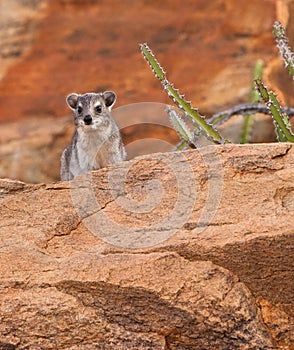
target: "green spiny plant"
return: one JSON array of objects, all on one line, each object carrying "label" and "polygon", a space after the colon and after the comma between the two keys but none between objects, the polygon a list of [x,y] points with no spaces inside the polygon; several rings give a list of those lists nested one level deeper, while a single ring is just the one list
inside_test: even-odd
[{"label": "green spiny plant", "polygon": [[[198,110],[192,107],[190,102],[185,99],[184,95],[181,95],[178,90],[174,88],[173,84],[167,80],[166,74],[157,60],[150,49],[147,44],[141,44],[140,47],[143,55],[147,61],[153,71],[155,75],[161,82],[165,91],[166,91],[168,95],[178,106],[181,109],[190,117],[193,123],[196,123],[199,128],[205,133],[207,138],[218,144],[228,143],[229,141],[224,139],[212,124],[207,123],[203,117],[199,114]],[[184,122],[180,120],[177,124],[182,127]],[[181,130],[177,129],[178,132],[181,136]],[[184,125],[184,129],[186,128]]]},{"label": "green spiny plant", "polygon": [[[255,88],[255,84],[254,83],[256,79],[260,79],[262,78],[263,70],[263,62],[262,60],[258,60],[255,65],[253,72],[253,81],[251,85],[251,92],[249,102],[252,103],[256,103],[260,101],[260,97],[258,93]],[[250,142],[252,137],[252,133],[254,120],[254,115],[248,114],[247,113],[244,117],[244,121],[243,123],[241,136],[240,143],[243,144]]]},{"label": "green spiny plant", "polygon": [[285,29],[281,23],[282,22],[276,21],[273,26],[273,33],[275,37],[277,47],[278,47],[281,56],[285,64],[285,65],[293,79],[294,79],[294,55],[288,43],[288,39],[286,34]]},{"label": "green spiny plant", "polygon": [[[259,94],[268,107],[271,113],[274,123],[278,141],[283,142],[294,142],[294,135],[291,129],[291,125],[289,119],[287,115],[283,110],[279,102],[277,97],[273,91],[268,91],[260,78],[254,80]],[[288,44],[288,40],[283,25],[278,21],[276,21],[273,26],[273,33],[275,37],[277,46],[280,52],[282,58],[292,78],[294,78],[294,55],[291,49]]]},{"label": "green spiny plant", "polygon": [[[178,145],[177,145],[176,149],[179,150],[183,149],[189,146],[192,148],[197,148],[197,139],[201,134],[201,130],[194,123],[194,128],[193,132],[184,120],[182,115],[180,115],[179,111],[176,111],[174,107],[170,106],[167,106],[166,111],[168,113],[170,122],[174,128],[177,132],[181,140],[180,144]],[[186,116],[186,114],[183,115]]]},{"label": "green spiny plant", "polygon": [[[254,72],[254,80],[258,93],[252,89],[250,103],[238,105],[228,110],[217,113],[210,118],[205,118],[199,114],[198,110],[192,107],[190,102],[185,100],[184,95],[181,95],[178,90],[174,88],[173,84],[169,82],[164,71],[147,44],[141,44],[140,47],[143,55],[155,75],[160,81],[168,95],[178,106],[184,112],[184,116],[189,118],[195,128],[192,132],[178,112],[173,107],[166,108],[169,115],[170,121],[181,139],[181,142],[176,149],[182,149],[189,145],[192,147],[197,147],[196,139],[203,132],[208,139],[218,144],[229,143],[230,141],[223,138],[215,127],[223,123],[233,116],[239,114],[244,115],[244,121],[241,139],[241,143],[246,143],[249,141],[253,122],[251,115],[258,113],[271,114],[273,118],[278,140],[294,142],[294,136],[292,132],[288,116],[294,116],[294,108],[282,108],[279,103],[277,98],[272,91],[268,92],[261,80],[263,67],[261,62],[257,62]],[[288,40],[283,27],[280,22],[275,22],[273,29],[277,44],[283,59],[290,73],[294,77],[294,56],[288,44]],[[266,104],[257,103],[260,96]]]},{"label": "green spiny plant", "polygon": [[180,147],[185,147],[186,145],[193,144],[193,133],[183,119],[176,111],[174,107],[170,106],[169,105],[166,109],[167,114],[168,112],[170,122],[175,130],[177,131],[178,135],[182,141],[180,145],[182,146]]},{"label": "green spiny plant", "polygon": [[291,126],[287,115],[282,109],[278,100],[276,96],[272,91],[268,91],[261,80],[257,79],[255,82],[257,87],[258,92],[267,105],[272,115],[278,140],[279,141],[284,142],[288,141],[290,142],[294,142],[294,135],[291,130]]},{"label": "green spiny plant", "polygon": [[[232,117],[236,115],[242,115],[244,116],[248,114],[249,115],[260,113],[270,115],[272,114],[266,105],[261,103],[243,103],[245,104],[240,104],[233,107],[227,110],[222,111],[215,114],[210,118],[207,120],[211,123],[216,126],[218,126],[224,123]],[[289,116],[294,116],[294,108],[288,107],[282,107],[282,111],[285,113]]]}]

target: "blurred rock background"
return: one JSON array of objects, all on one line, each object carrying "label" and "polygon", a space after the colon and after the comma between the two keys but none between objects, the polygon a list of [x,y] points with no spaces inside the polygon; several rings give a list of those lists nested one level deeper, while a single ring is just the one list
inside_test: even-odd
[{"label": "blurred rock background", "polygon": [[[199,108],[202,114],[209,115],[237,104],[248,101],[253,66],[260,57],[266,65],[264,77],[266,84],[278,92],[280,100],[287,105],[294,105],[292,90],[293,83],[280,60],[272,35],[272,24],[277,18],[286,26],[290,39],[290,44],[294,47],[293,26],[294,0],[215,0],[211,1],[197,0],[182,2],[170,0],[160,1],[132,1],[50,0],[0,0],[0,177],[8,177],[30,182],[49,182],[59,180],[59,161],[62,150],[70,141],[73,128],[70,113],[65,103],[65,96],[71,92],[114,90],[118,96],[117,105],[123,113],[116,113],[119,124],[125,127],[124,134],[127,143],[143,137],[166,140],[160,145],[133,142],[129,146],[129,157],[144,153],[168,150],[177,140],[172,130],[131,125],[150,122],[168,126],[167,117],[160,112],[149,112],[144,108],[128,114],[125,106],[141,102],[155,102],[165,104],[170,102],[139,52],[139,43],[147,41],[168,73],[169,80]],[[265,124],[270,126],[266,136],[257,132],[255,142],[272,141],[271,119],[267,118]]]}]

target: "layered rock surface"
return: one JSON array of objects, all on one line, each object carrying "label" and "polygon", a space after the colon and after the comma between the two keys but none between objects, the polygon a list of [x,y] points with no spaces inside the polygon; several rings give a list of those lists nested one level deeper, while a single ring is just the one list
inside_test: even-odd
[{"label": "layered rock surface", "polygon": [[[58,180],[60,154],[71,138],[73,124],[65,105],[65,97],[68,93],[112,89],[118,93],[118,104],[122,109],[115,116],[123,130],[130,158],[143,153],[169,151],[178,140],[166,117],[144,105],[135,110],[127,105],[143,101],[169,102],[138,51],[138,42],[148,42],[168,72],[168,77],[204,113],[210,114],[238,103],[248,101],[253,65],[261,57],[266,63],[264,78],[286,105],[293,105],[293,83],[277,55],[271,32],[272,21],[279,19],[286,25],[293,48],[293,1],[238,1],[230,0],[177,2],[48,0],[0,0],[0,121],[0,177],[8,177],[32,183],[48,183],[33,185],[10,179],[0,179],[0,349],[288,349],[294,349],[294,295],[293,184],[294,148],[288,144],[210,147],[195,151],[145,156],[77,178],[71,183],[50,183]],[[259,116],[256,121],[264,120],[255,131],[253,142],[274,141],[270,119]],[[240,129],[233,120],[221,131],[234,141]],[[152,142],[139,144],[137,140],[149,138]]]},{"label": "layered rock surface", "polygon": [[294,341],[293,328],[293,254],[294,250],[293,229],[293,181],[294,147],[288,143],[267,145],[239,146],[230,145],[204,148],[200,151],[145,156],[82,176],[69,183],[31,185],[11,180],[1,180],[1,250],[0,343],[3,349],[41,348],[90,349],[291,349]]},{"label": "layered rock surface", "polygon": [[[60,160],[62,152],[70,143],[74,130],[73,117],[58,118],[58,124],[53,118],[35,119],[6,123],[1,125],[0,144],[0,179],[5,177],[31,183],[48,183],[60,180]],[[115,109],[113,114],[121,129],[129,160],[139,155],[162,152],[172,151],[180,140],[174,129],[170,125],[167,115],[164,111],[165,104],[141,104]],[[259,114],[255,119],[252,141],[256,142],[275,141],[276,137],[271,117]],[[243,116],[236,116],[218,128],[224,137],[232,141],[239,142],[242,129]],[[209,143],[203,136],[197,143],[204,145]],[[294,118],[290,118],[293,123]]]},{"label": "layered rock surface", "polygon": [[[240,102],[247,102],[249,97],[252,70],[257,59],[263,59],[267,66],[277,54],[271,32],[274,20],[278,19],[288,26],[291,41],[292,15],[293,1],[289,1],[221,0],[209,2],[205,0],[186,1],[184,6],[179,2],[169,0],[159,5],[156,1],[121,2],[117,0],[110,3],[106,1],[52,0],[2,1],[0,15],[2,39],[1,45],[0,120],[4,121],[30,117],[44,118],[50,116],[60,117],[67,113],[64,98],[70,92],[100,91],[107,89],[114,89],[119,97],[119,104],[124,105],[145,101],[167,102],[166,95],[139,53],[138,43],[148,42],[168,72],[169,79],[204,113],[212,113]],[[267,81],[273,86],[290,86],[291,79],[286,75],[279,74],[284,69],[280,67],[271,75],[267,73]],[[284,97],[290,105],[292,93],[287,87]]]},{"label": "layered rock surface", "polygon": [[[264,74],[265,81],[279,93],[279,98],[286,104],[291,105],[293,82],[284,68],[278,55],[271,32],[274,19],[280,19],[287,28],[291,46],[293,42],[293,1],[245,1],[221,0],[210,2],[201,0],[186,2],[184,6],[173,1],[166,1],[159,6],[157,2],[138,1],[134,2],[108,1],[48,0],[0,0],[0,60],[0,119],[1,123],[0,144],[0,177],[7,177],[33,183],[55,181],[59,179],[60,154],[69,143],[73,129],[71,118],[64,116],[71,114],[65,103],[65,96],[72,91],[80,92],[110,89],[114,89],[119,97],[116,106],[129,112],[115,115],[123,129],[124,139],[128,146],[129,159],[142,154],[168,151],[179,141],[167,121],[167,116],[149,109],[146,104],[140,110],[132,111],[132,106],[143,101],[154,101],[171,104],[139,52],[138,42],[148,42],[168,72],[168,77],[204,114],[209,115],[249,99],[252,69],[257,59],[263,59],[266,67]],[[274,140],[272,124],[269,117],[265,123],[255,124],[254,142],[269,142]],[[236,130],[233,124],[224,125],[224,134],[235,142],[239,141],[240,127]],[[143,143],[133,141],[145,139]]]}]

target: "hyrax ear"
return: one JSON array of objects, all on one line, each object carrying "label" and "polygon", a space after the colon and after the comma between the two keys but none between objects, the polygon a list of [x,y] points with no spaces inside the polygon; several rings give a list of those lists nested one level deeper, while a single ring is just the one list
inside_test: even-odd
[{"label": "hyrax ear", "polygon": [[105,101],[105,104],[110,110],[114,104],[116,100],[116,94],[113,92],[111,91],[107,91],[102,94],[102,95]]},{"label": "hyrax ear", "polygon": [[69,107],[73,110],[75,110],[77,108],[77,104],[79,95],[75,93],[71,93],[73,94],[68,95],[66,99],[66,101]]}]

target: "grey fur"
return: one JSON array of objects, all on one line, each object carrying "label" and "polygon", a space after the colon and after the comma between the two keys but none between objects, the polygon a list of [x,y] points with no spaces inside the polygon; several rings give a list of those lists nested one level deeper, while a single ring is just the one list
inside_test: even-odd
[{"label": "grey fur", "polygon": [[61,159],[61,168],[60,173],[62,181],[72,180],[75,176],[95,170],[126,159],[126,152],[123,144],[118,126],[113,118],[111,114],[111,109],[115,102],[116,96],[114,92],[108,91],[100,94],[94,93],[88,93],[80,95],[74,93],[67,96],[66,100],[69,107],[73,110],[74,114],[75,131],[71,143],[63,152]]}]

